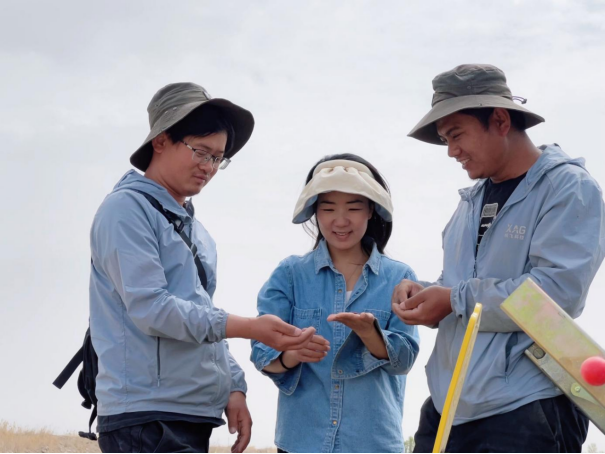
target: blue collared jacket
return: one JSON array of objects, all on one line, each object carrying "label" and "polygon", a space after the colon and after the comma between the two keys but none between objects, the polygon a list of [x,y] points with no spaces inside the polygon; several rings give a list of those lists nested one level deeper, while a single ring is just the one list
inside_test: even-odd
[{"label": "blue collared jacket", "polygon": [[[228,313],[214,306],[212,299],[216,286],[216,245],[201,223],[195,219],[190,201],[187,209],[179,205],[163,187],[133,171],[129,171],[102,203],[94,219],[91,234],[92,265],[90,283],[90,326],[93,345],[99,358],[99,371],[96,382],[99,416],[145,411],[159,411],[220,418],[232,391],[246,391],[244,373],[229,352],[224,336]],[[129,189],[137,189],[153,196],[166,208],[180,217],[205,269],[208,281],[206,290],[201,284],[191,251],[169,223],[142,195]]]},{"label": "blue collared jacket", "polygon": [[[271,378],[279,389],[279,396],[275,444],[280,448],[290,452],[403,452],[402,414],[406,374],[413,365],[419,350],[417,328],[406,325],[391,312],[391,298],[394,287],[403,279],[416,279],[412,270],[406,265],[380,254],[375,245],[347,304],[345,277],[334,268],[326,243],[322,240],[317,249],[303,256],[292,256],[282,261],[258,295],[258,314],[273,314],[290,323],[302,328],[313,326],[332,346],[326,358],[317,363],[302,363],[292,370],[279,374],[263,373]],[[344,312],[370,312],[375,316],[387,348],[389,360],[381,360],[374,357],[354,332],[341,323],[327,322],[329,314]],[[260,371],[278,357],[280,352],[254,340],[251,359]]]}]

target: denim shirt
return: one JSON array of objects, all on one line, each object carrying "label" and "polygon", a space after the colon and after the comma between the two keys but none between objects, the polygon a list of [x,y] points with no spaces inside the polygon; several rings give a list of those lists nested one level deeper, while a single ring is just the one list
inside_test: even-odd
[{"label": "denim shirt", "polygon": [[[394,287],[403,279],[417,279],[409,266],[380,254],[375,246],[347,303],[345,277],[334,267],[326,243],[322,240],[317,249],[303,256],[292,256],[282,261],[258,294],[258,314],[273,314],[301,328],[313,326],[318,333],[330,342],[331,350],[323,360],[317,363],[302,363],[286,373],[263,373],[272,379],[280,391],[275,442],[278,447],[289,452],[403,452],[402,421],[405,375],[411,368],[418,354],[418,333],[416,327],[406,325],[391,312],[391,298]],[[389,358],[384,360],[374,357],[354,332],[343,324],[326,320],[330,314],[341,312],[368,312],[374,315],[385,343]],[[260,371],[279,356],[279,352],[259,342],[252,341],[252,361]]]}]

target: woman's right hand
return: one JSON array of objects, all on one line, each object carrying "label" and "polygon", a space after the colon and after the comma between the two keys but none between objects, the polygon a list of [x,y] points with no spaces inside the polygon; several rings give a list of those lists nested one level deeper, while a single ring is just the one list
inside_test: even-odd
[{"label": "woman's right hand", "polygon": [[319,335],[313,335],[307,346],[301,349],[284,351],[282,355],[282,360],[287,367],[290,368],[296,367],[299,363],[315,363],[324,359],[331,348],[328,340]]}]

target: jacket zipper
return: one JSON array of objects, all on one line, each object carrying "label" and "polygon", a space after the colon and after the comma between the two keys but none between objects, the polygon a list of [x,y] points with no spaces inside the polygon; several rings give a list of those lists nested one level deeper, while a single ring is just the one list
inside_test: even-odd
[{"label": "jacket zipper", "polygon": [[[474,220],[475,219],[474,212],[474,205],[472,197],[468,197],[468,202],[470,206],[469,217],[470,222],[468,223],[471,227],[472,246],[474,250],[476,248],[477,236],[477,229],[475,229]],[[474,255],[473,272],[473,278],[477,278],[477,260],[478,250]]]},{"label": "jacket zipper", "polygon": [[[496,218],[492,221],[492,225],[490,227],[485,233],[481,243],[477,249],[476,258],[478,255],[479,249],[481,248],[481,244],[483,244],[486,236],[489,235],[494,226],[502,216],[511,206],[516,204],[520,202],[526,198],[534,185],[527,190],[523,195],[512,202],[510,202],[510,197],[502,208],[497,214]],[[480,217],[481,220],[481,214]],[[511,196],[512,198],[512,193]]]},{"label": "jacket zipper", "polygon": [[[525,198],[527,194],[525,194],[522,198],[509,205],[508,200],[493,221],[491,226],[485,233],[483,238],[477,249],[475,256],[474,264],[473,277],[477,278],[477,260],[479,253],[479,249],[486,243],[486,239],[493,229],[494,225],[502,216],[508,210],[510,206]],[[509,338],[505,347],[505,368],[504,372],[505,378],[505,382],[509,383],[509,376],[510,354],[513,346],[517,344],[518,340],[517,333],[513,333],[513,335]],[[471,213],[474,213],[472,199],[468,198],[471,205]],[[479,219],[481,219],[481,215],[480,213]]]},{"label": "jacket zipper", "polygon": [[[477,260],[479,253],[479,251],[486,240],[486,238],[492,231],[494,226],[502,216],[508,210],[510,206],[517,203],[525,198],[526,193],[522,198],[512,204],[506,203],[505,204],[492,222],[492,224],[488,230],[485,233],[480,244],[476,249],[473,274],[473,278],[477,278]],[[474,209],[473,205],[472,198],[469,197],[469,201],[471,205],[472,220],[474,220]],[[479,221],[481,221],[481,212],[479,216]],[[475,232],[476,233],[478,232],[478,228],[477,228]]]},{"label": "jacket zipper", "polygon": [[161,381],[160,376],[161,378],[161,371],[160,352],[160,339],[161,338],[157,337],[157,387],[160,387]]}]

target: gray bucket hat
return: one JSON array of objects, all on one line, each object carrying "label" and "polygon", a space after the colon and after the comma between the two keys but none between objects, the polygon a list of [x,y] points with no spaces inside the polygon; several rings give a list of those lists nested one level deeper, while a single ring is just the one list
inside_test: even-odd
[{"label": "gray bucket hat", "polygon": [[254,118],[248,110],[236,105],[225,99],[212,98],[204,88],[196,84],[187,82],[169,84],[158,91],[153,97],[147,109],[149,114],[150,132],[142,145],[131,155],[130,160],[132,165],[142,171],[146,170],[151,160],[153,154],[152,139],[167,129],[183,119],[197,108],[203,105],[212,105],[218,107],[233,126],[235,133],[231,150],[225,153],[225,157],[231,158],[246,144],[250,137],[254,128]]},{"label": "gray bucket hat", "polygon": [[525,127],[529,128],[545,121],[544,118],[515,103],[513,99],[521,99],[524,104],[526,99],[511,96],[511,92],[507,84],[504,72],[495,66],[483,64],[464,64],[436,76],[432,82],[434,93],[432,101],[432,108],[412,130],[407,136],[429,143],[444,145],[437,133],[435,122],[440,119],[464,109],[477,108],[504,108],[521,112],[525,118]]}]

